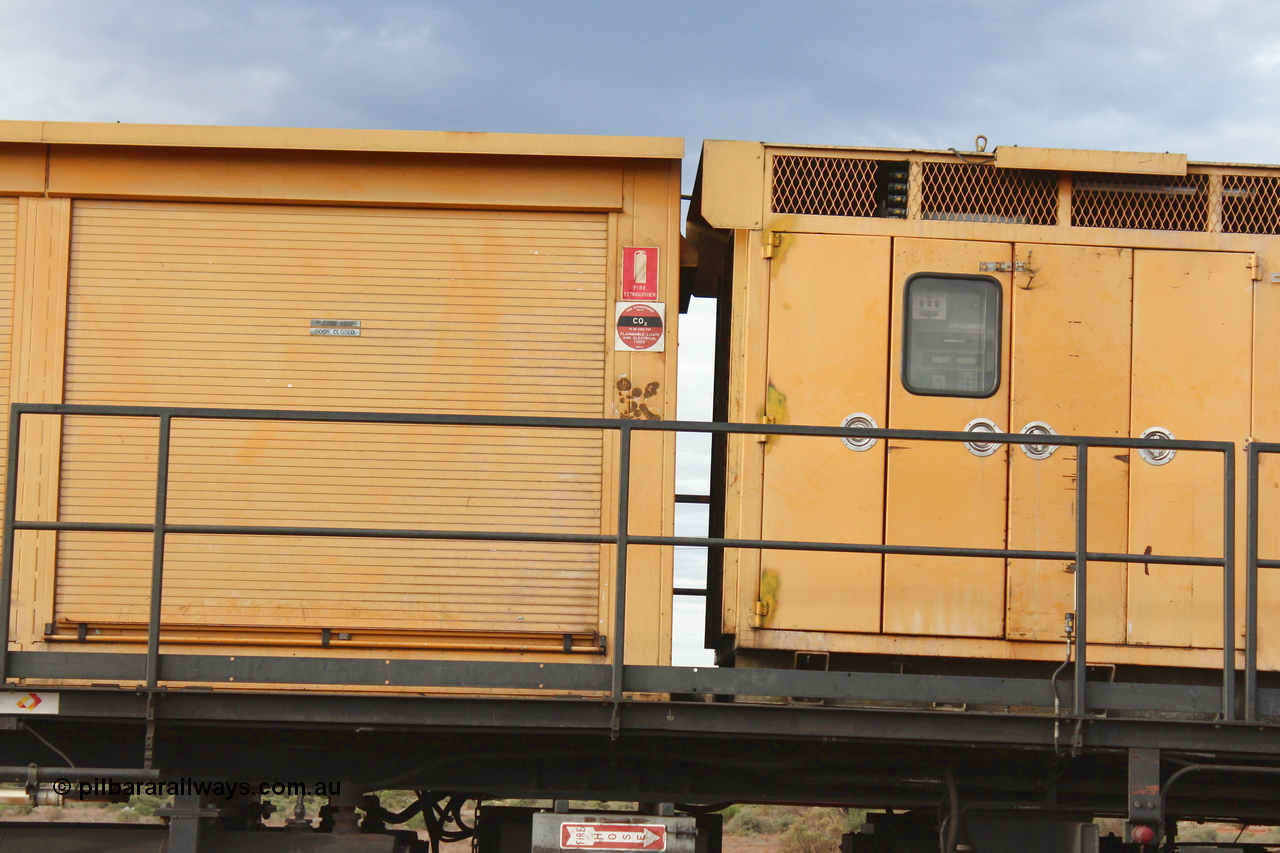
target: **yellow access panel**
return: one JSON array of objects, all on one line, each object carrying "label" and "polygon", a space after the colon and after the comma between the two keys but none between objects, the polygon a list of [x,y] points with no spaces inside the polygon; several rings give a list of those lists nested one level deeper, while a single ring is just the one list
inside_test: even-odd
[{"label": "yellow access panel", "polygon": [[[772,258],[769,298],[768,411],[780,423],[839,426],[851,417],[863,417],[860,426],[885,424],[891,244],[889,238],[799,234],[787,238],[788,244]],[[880,544],[883,533],[884,441],[846,443],[836,438],[773,436],[765,444],[762,527],[763,538]],[[761,558],[760,605],[764,626],[782,630],[879,632],[882,558],[877,554],[765,551]]]},{"label": "yellow access panel", "polygon": [[[955,431],[983,425],[1002,432],[1008,427],[1009,290],[1013,246],[1004,243],[898,238],[894,243],[889,395],[889,427]],[[1007,448],[998,445],[969,449],[962,443],[893,440],[887,451],[886,543],[907,545],[1004,548],[1007,516]],[[1005,560],[890,555],[885,558],[883,629],[886,633],[943,636],[998,637],[1004,634]]]},{"label": "yellow access panel", "polygon": [[[1125,248],[1019,244],[1012,297],[1013,332],[1010,419],[1011,432],[1047,427],[1058,434],[1125,437],[1129,431],[1130,355],[1133,251]],[[1010,453],[1009,548],[1074,551],[1077,459],[1075,447],[1024,446]],[[1009,560],[1007,634],[1010,639],[1057,640],[1064,637],[1064,613],[1075,611],[1073,561]],[[1096,447],[1089,456],[1088,548],[1093,551],[1123,552],[1127,545],[1128,452]],[[1088,566],[1088,638],[1091,642],[1124,643],[1124,565],[1094,562]]]},{"label": "yellow access panel", "polygon": [[[1139,250],[1134,252],[1133,393],[1131,428],[1134,437],[1157,428],[1178,439],[1232,441],[1241,448],[1250,432],[1252,289],[1251,255],[1244,253]],[[1215,557],[1222,555],[1223,460],[1219,454],[1182,452],[1148,461],[1144,454],[1133,452],[1131,466],[1129,552]],[[1138,644],[1206,648],[1222,648],[1222,571],[1216,567],[1134,565],[1129,568],[1128,642]]]}]

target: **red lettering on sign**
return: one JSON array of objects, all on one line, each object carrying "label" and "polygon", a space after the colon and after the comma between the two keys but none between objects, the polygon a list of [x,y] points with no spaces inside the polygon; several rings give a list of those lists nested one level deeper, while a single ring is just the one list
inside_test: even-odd
[{"label": "red lettering on sign", "polygon": [[567,823],[561,825],[560,847],[564,850],[626,851],[666,851],[666,826],[661,824],[619,824]]}]

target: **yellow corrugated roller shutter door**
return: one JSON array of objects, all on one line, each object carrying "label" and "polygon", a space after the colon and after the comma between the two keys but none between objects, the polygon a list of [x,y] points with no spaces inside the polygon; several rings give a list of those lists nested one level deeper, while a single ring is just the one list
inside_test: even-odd
[{"label": "yellow corrugated roller shutter door", "polygon": [[[361,411],[602,416],[604,383],[606,217],[602,215],[78,201],[73,218],[66,402]],[[602,437],[596,432],[196,421],[175,421],[169,502],[170,522],[537,531],[600,532]],[[600,548],[584,545],[170,535],[167,551],[164,620],[173,625],[575,632],[596,631]],[[153,512],[155,421],[68,418],[64,433],[63,520],[149,521]],[[151,546],[147,534],[63,534],[55,604],[61,622],[145,620]],[[360,336],[312,336],[315,319],[360,321]]]}]

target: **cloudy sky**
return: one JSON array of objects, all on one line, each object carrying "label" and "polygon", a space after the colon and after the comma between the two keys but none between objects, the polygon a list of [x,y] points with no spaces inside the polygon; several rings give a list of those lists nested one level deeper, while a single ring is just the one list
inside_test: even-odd
[{"label": "cloudy sky", "polygon": [[1262,0],[798,0],[790,3],[567,0],[234,0],[174,2],[170,0],[0,0],[0,116],[23,119],[665,135],[686,137],[694,154],[702,137],[899,146],[967,147],[979,132],[995,143],[1179,151],[1201,160],[1280,161],[1274,123],[1280,85],[1280,5]]},{"label": "cloudy sky", "polygon": [[[1254,0],[801,0],[791,2],[634,0],[218,0],[0,0],[0,118],[15,119],[682,136],[687,140],[687,185],[702,138],[967,149],[979,133],[1000,144],[1180,152],[1196,160],[1280,163],[1280,3]],[[706,305],[697,307],[680,350],[686,367],[707,363]],[[695,663],[701,618],[687,601],[680,604],[678,660]],[[682,398],[682,417],[706,417],[705,393]],[[696,554],[681,554],[682,583],[697,583]],[[687,390],[705,388],[705,377],[694,371],[681,380]],[[686,464],[682,489],[696,489],[696,466]],[[686,448],[681,460],[697,463],[697,448]]]}]

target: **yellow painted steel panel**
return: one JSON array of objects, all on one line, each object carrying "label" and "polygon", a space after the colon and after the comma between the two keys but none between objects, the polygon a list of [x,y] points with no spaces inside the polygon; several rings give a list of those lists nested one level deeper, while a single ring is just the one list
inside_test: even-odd
[{"label": "yellow painted steel panel", "polygon": [[717,228],[760,228],[767,198],[766,190],[764,146],[759,143],[716,140],[704,140],[701,164],[703,187],[702,206],[701,210],[708,223]]},{"label": "yellow painted steel panel", "polygon": [[677,160],[683,158],[683,139],[668,137],[643,137],[347,129],[288,128],[64,122],[0,121],[0,141],[117,146],[148,146],[249,149],[359,151],[392,151],[434,153],[657,158]]},{"label": "yellow painted steel panel", "polygon": [[[1012,248],[1010,244],[901,238],[894,241],[893,284],[889,387],[889,427],[910,429],[961,430],[975,418],[988,418],[1002,430],[1008,427],[1009,272],[979,273],[979,263],[1011,264]],[[888,447],[886,498],[886,544],[1003,548],[1006,540],[1008,470],[1006,449],[998,446],[990,456],[973,456],[963,444],[894,440]],[[915,273],[931,273],[991,276],[1003,289],[999,388],[988,398],[918,395],[907,391],[902,381],[903,328],[908,308],[903,304],[906,280]],[[946,636],[997,637],[1004,636],[1005,568],[1003,559],[955,558],[887,555],[885,561],[883,629],[885,633]]]},{"label": "yellow painted steel panel", "polygon": [[[0,402],[0,455],[7,456],[8,419],[10,399],[11,360],[10,355],[13,326],[13,302],[17,241],[18,201],[12,198],[0,198],[0,356]],[[5,471],[0,470],[0,491],[4,488]]]},{"label": "yellow painted steel panel", "polygon": [[[1151,427],[1165,428],[1178,439],[1233,441],[1242,449],[1250,430],[1251,354],[1253,275],[1248,254],[1141,251],[1134,254],[1133,395],[1131,430],[1134,437]],[[1165,465],[1151,465],[1132,454],[1129,551],[1214,557],[1222,555],[1222,461],[1220,455],[1182,451]],[[1137,565],[1129,568],[1128,638],[1130,643],[1221,649],[1222,574],[1218,568]]]},{"label": "yellow painted steel panel", "polygon": [[[63,403],[63,374],[65,359],[67,285],[71,203],[65,199],[23,197],[19,199],[13,294],[14,316],[11,350],[10,401],[28,403]],[[15,513],[24,520],[50,521],[58,518],[59,498],[56,485],[59,481],[61,419],[56,416],[41,416],[24,423]],[[52,611],[53,583],[57,533],[39,530],[17,538],[14,548],[13,637],[30,638],[48,621]]]},{"label": "yellow painted steel panel", "polygon": [[1138,174],[1186,175],[1187,171],[1187,156],[1183,154],[1043,148],[1011,146],[1000,146],[994,151],[996,167],[1079,172]]},{"label": "yellow painted steel panel", "polygon": [[[601,417],[605,401],[607,221],[604,215],[106,202],[78,202],[73,226],[65,401],[86,403]],[[601,532],[603,442],[599,432],[179,420],[174,423],[168,517],[173,522],[580,533]],[[173,535],[167,549],[165,625],[374,629],[581,633],[599,630],[601,546],[578,544],[531,544]],[[63,431],[62,516],[65,520],[149,521],[153,510],[156,426],[152,421],[68,417]],[[146,535],[80,533],[61,537],[55,615],[62,622],[144,621],[151,547]],[[360,321],[359,336],[312,336],[316,319]]]},{"label": "yellow painted steel panel", "polygon": [[485,157],[421,154],[179,149],[151,150],[127,147],[73,145],[52,147],[48,162],[47,193],[76,198],[127,198],[182,200],[286,202],[300,204],[396,205],[506,209],[619,210],[623,207],[623,184],[627,161],[606,159]]},{"label": "yellow painted steel panel", "polygon": [[[1128,249],[1024,244],[1016,247],[1016,258],[1026,266],[1015,274],[1011,300],[1013,322],[1010,431],[1020,431],[1030,422],[1045,422],[1060,435],[1128,436],[1132,294],[1132,251]],[[1062,446],[1045,459],[1033,459],[1018,448],[1010,453],[1009,547],[1014,549],[1075,550],[1076,449]],[[1007,634],[1012,639],[1063,640],[1065,612],[1075,612],[1073,561],[1009,560]],[[1127,546],[1128,452],[1101,448],[1091,450],[1088,489],[1089,550],[1122,553]],[[1091,642],[1124,643],[1125,568],[1119,564],[1095,563],[1088,565],[1088,638]]]},{"label": "yellow painted steel panel", "polygon": [[[47,149],[44,145],[0,142],[0,193],[31,195],[43,194],[45,187]],[[6,200],[4,204],[11,204],[13,200]]]},{"label": "yellow painted steel panel", "polygon": [[[885,378],[888,368],[888,334],[891,245],[889,239],[790,234],[784,238],[785,251],[774,253],[769,294],[768,410],[778,423],[837,426],[852,413],[868,414],[878,425],[886,422]],[[762,520],[762,538],[880,544],[883,534],[884,441],[864,451],[853,451],[839,439],[776,435],[765,443]],[[881,555],[767,551],[761,554],[760,594],[765,626],[774,629],[876,632],[880,629]]]}]

